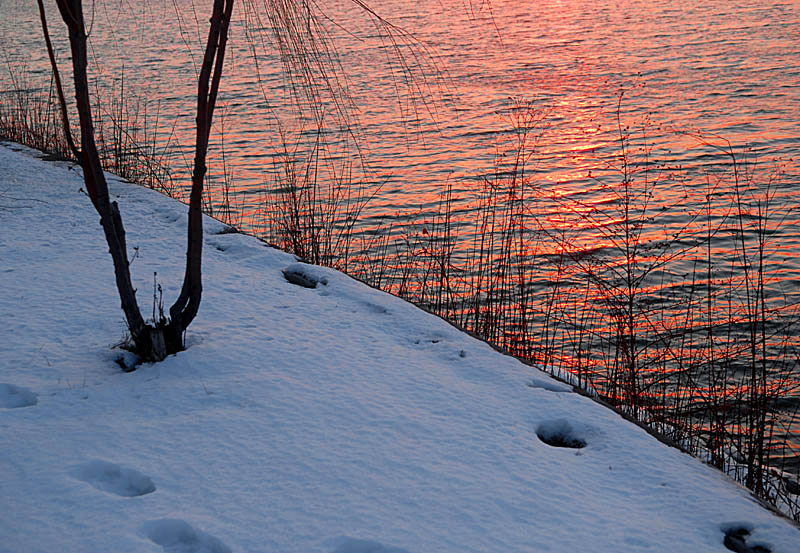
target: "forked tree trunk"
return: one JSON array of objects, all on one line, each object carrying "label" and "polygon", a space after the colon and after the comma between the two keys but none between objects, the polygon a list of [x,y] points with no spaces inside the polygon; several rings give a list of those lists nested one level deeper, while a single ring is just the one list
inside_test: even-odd
[{"label": "forked tree trunk", "polygon": [[[206,167],[206,158],[214,108],[222,74],[229,26],[234,0],[214,0],[208,39],[198,84],[196,149],[189,210],[186,270],[180,295],[170,310],[170,319],[146,324],[139,309],[130,275],[124,229],[117,202],[110,202],[108,190],[95,141],[87,74],[87,39],[81,0],[56,0],[61,17],[68,28],[74,78],[76,103],[81,133],[80,160],[88,193],[99,215],[114,266],[117,288],[135,350],[145,360],[159,361],[167,355],[183,349],[183,333],[195,317],[200,303],[202,292],[201,264],[202,256],[202,219],[201,204]],[[46,22],[42,12],[42,24],[46,39],[49,44]],[[68,133],[69,123],[65,114],[64,124]]]}]

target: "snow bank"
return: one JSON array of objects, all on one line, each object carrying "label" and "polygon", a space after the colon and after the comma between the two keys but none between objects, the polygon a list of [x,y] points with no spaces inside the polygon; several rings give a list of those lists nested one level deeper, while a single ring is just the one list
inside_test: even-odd
[{"label": "snow bank", "polygon": [[[748,492],[713,469],[656,441],[640,428],[537,371],[495,351],[435,317],[329,269],[297,265],[294,258],[241,234],[222,233],[224,225],[208,220],[204,263],[205,294],[199,315],[187,334],[187,351],[127,374],[115,363],[124,326],[103,235],[74,166],[37,160],[29,150],[6,145],[0,151],[0,552],[128,552],[433,553],[566,551],[614,552],[649,551],[724,552],[725,533],[744,528],[747,545],[762,544],[777,553],[797,553],[800,534],[793,525],[763,509]],[[143,312],[152,311],[154,271],[168,305],[179,290],[184,253],[185,207],[156,193],[112,179],[110,187],[121,207],[134,257],[132,270]],[[324,284],[311,288],[287,281],[284,270]]]}]

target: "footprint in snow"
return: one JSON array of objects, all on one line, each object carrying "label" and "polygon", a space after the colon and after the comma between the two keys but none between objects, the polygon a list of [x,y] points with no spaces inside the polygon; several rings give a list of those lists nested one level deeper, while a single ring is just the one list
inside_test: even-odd
[{"label": "footprint in snow", "polygon": [[181,215],[175,211],[173,206],[166,207],[156,208],[156,212],[164,222],[171,224],[176,222],[181,219]]},{"label": "footprint in snow", "polygon": [[142,533],[155,543],[163,548],[166,553],[232,553],[230,548],[217,538],[198,530],[185,521],[178,519],[162,519],[146,522],[142,527]]},{"label": "footprint in snow", "polygon": [[336,548],[330,553],[409,553],[406,550],[391,546],[388,546],[375,541],[355,539],[353,538],[343,537],[334,539],[330,543]]},{"label": "footprint in snow", "polygon": [[770,553],[770,549],[760,544],[747,544],[751,530],[743,526],[735,525],[727,528],[723,527],[722,529],[725,534],[723,542],[726,548],[737,553]]},{"label": "footprint in snow", "polygon": [[537,435],[542,442],[553,447],[580,449],[585,447],[587,443],[581,432],[577,431],[569,421],[565,419],[555,419],[541,422],[536,430]]},{"label": "footprint in snow", "polygon": [[381,314],[389,314],[390,312],[388,308],[379,304],[367,301],[361,303],[370,311],[374,313]]},{"label": "footprint in snow", "polygon": [[438,335],[434,335],[426,338],[418,338],[413,341],[414,345],[427,344],[436,344],[440,343],[443,339],[443,337]]},{"label": "footprint in snow", "polygon": [[234,234],[238,234],[242,232],[241,231],[235,227],[226,225],[221,228],[221,229],[214,233],[214,234],[219,235]]},{"label": "footprint in snow", "polygon": [[37,394],[26,388],[5,383],[0,383],[0,408],[5,408],[9,409],[33,406],[38,403]]},{"label": "footprint in snow", "polygon": [[116,464],[100,460],[93,460],[73,468],[73,476],[77,479],[87,483],[99,490],[125,497],[136,497],[145,495],[156,491],[156,487],[150,478],[133,469],[122,467]]},{"label": "footprint in snow", "polygon": [[563,382],[558,381],[543,375],[543,376],[531,379],[527,384],[528,387],[536,389],[542,389],[550,392],[561,393],[569,393],[573,391],[572,386]]}]

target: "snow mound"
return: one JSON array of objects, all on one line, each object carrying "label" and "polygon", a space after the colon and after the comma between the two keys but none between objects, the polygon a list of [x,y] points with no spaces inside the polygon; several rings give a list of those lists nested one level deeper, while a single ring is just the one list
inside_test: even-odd
[{"label": "snow mound", "polygon": [[308,288],[315,288],[319,284],[328,285],[328,279],[324,268],[299,262],[290,265],[282,270],[283,274],[287,281]]}]

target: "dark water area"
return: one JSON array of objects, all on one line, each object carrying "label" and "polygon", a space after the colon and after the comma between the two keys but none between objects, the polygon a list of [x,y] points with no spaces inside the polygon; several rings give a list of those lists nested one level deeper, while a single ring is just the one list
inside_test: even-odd
[{"label": "dark water area", "polygon": [[[740,426],[767,424],[750,413],[756,388],[769,399],[774,462],[800,474],[800,374],[796,308],[800,295],[800,2],[789,0],[760,5],[742,0],[669,3],[553,0],[539,2],[460,0],[387,0],[372,6],[391,28],[344,0],[326,3],[318,24],[328,35],[329,69],[290,76],[273,41],[263,1],[238,3],[213,137],[208,205],[217,215],[283,246],[291,246],[291,229],[274,222],[287,207],[284,191],[317,186],[331,210],[329,232],[345,232],[352,247],[318,258],[421,304],[551,370],[570,377],[631,408],[659,414],[677,411],[696,422],[698,440],[715,429],[741,436]],[[171,143],[168,159],[178,195],[188,184],[193,135],[195,78],[205,36],[206,5],[188,0],[134,3],[96,2],[91,13],[92,72],[99,95],[132,94],[147,104],[156,144]],[[34,3],[0,0],[0,32],[5,39],[7,73],[0,72],[0,91],[20,86],[8,76],[16,71],[31,88],[49,85],[49,70]],[[363,194],[356,221],[340,194],[345,185]],[[68,59],[56,16],[50,16],[62,63]],[[294,95],[292,85],[316,84],[317,97]],[[748,449],[740,436],[727,448]]]}]

